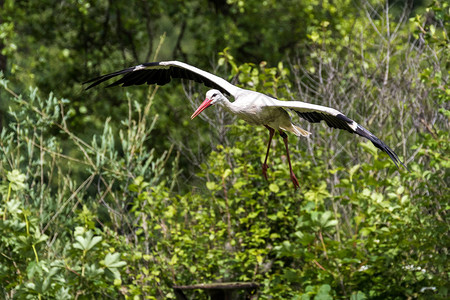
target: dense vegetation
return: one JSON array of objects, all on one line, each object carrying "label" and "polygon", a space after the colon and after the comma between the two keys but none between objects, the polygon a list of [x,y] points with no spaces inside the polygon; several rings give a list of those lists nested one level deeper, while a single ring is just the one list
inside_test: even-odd
[{"label": "dense vegetation", "polygon": [[[449,295],[449,160],[450,44],[449,37],[450,5],[444,0],[394,2],[374,0],[260,1],[249,0],[207,1],[142,1],[70,0],[20,1],[0,0],[0,126],[0,299],[175,299],[171,286],[214,282],[251,281],[259,283],[259,299],[447,299]],[[283,100],[301,100],[337,108],[368,128],[394,149],[411,171],[396,168],[387,156],[359,137],[295,119],[300,125],[314,134],[308,139],[289,137],[295,172],[300,181],[300,190],[295,191],[290,181],[282,143],[275,140],[269,160],[268,183],[260,174],[268,132],[233,119],[217,107],[204,112],[201,119],[189,120],[194,107],[199,104],[207,88],[185,82],[166,86],[83,90],[80,82],[97,75],[137,63],[160,59],[179,59],[223,75],[241,86],[272,94]],[[206,299],[202,291],[190,292],[190,299]]]}]

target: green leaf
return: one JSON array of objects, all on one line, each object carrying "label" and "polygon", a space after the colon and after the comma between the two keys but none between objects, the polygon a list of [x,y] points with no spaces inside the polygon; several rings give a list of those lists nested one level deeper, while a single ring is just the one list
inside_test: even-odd
[{"label": "green leaf", "polygon": [[119,278],[115,278],[113,282],[114,286],[121,286],[122,282],[123,281]]},{"label": "green leaf", "polygon": [[327,284],[323,284],[325,285],[320,286],[319,290],[317,294],[314,298],[314,300],[331,300],[334,298],[329,294],[331,290],[331,286]]},{"label": "green leaf", "polygon": [[280,189],[278,185],[274,183],[271,183],[269,186],[269,190],[274,193],[278,193]]},{"label": "green leaf", "polygon": [[16,214],[21,214],[22,212],[21,205],[22,205],[20,201],[17,199],[12,199],[6,203],[6,207],[9,212],[9,213]]},{"label": "green leaf", "polygon": [[333,297],[331,295],[327,294],[318,294],[312,299],[317,300],[333,300]]},{"label": "green leaf", "polygon": [[102,237],[98,236],[94,236],[92,231],[90,230],[86,232],[85,236],[76,236],[75,238],[76,242],[74,243],[73,247],[84,251],[88,251],[91,249],[102,240]]},{"label": "green leaf", "polygon": [[331,216],[331,212],[329,211],[327,211],[323,213],[320,218],[320,223],[321,225],[325,225]]},{"label": "green leaf", "polygon": [[222,177],[224,178],[222,179],[226,179],[229,175],[233,174],[232,173],[231,169],[226,169]]},{"label": "green leaf", "polygon": [[353,180],[353,176],[356,171],[360,168],[360,165],[358,164],[354,166],[349,170],[349,174],[350,182],[354,181]]},{"label": "green leaf", "polygon": [[114,254],[108,253],[105,257],[104,262],[103,260],[103,265],[108,268],[118,268],[122,267],[126,265],[126,262],[124,261],[120,261],[120,253],[112,253]]},{"label": "green leaf", "polygon": [[208,182],[207,181],[206,186],[208,190],[212,190],[216,189],[216,185],[217,186],[215,182]]},{"label": "green leaf", "polygon": [[309,39],[310,38],[313,42],[316,42],[320,37],[320,35],[316,32],[318,31],[313,31],[312,33],[307,35]]},{"label": "green leaf", "polygon": [[24,174],[20,173],[20,171],[15,169],[10,172],[7,172],[7,179],[10,183],[11,184],[11,188],[15,191],[18,191],[26,188],[26,184],[25,183],[26,177]]},{"label": "green leaf", "polygon": [[435,26],[431,24],[429,27],[430,32],[432,36],[434,36],[436,31],[436,27]]},{"label": "green leaf", "polygon": [[374,156],[377,156],[377,148],[369,141],[365,142],[362,142],[358,143],[364,150],[366,152]]},{"label": "green leaf", "polygon": [[363,300],[367,299],[367,297],[363,292],[359,291],[357,293],[353,292],[350,298],[352,300]]}]

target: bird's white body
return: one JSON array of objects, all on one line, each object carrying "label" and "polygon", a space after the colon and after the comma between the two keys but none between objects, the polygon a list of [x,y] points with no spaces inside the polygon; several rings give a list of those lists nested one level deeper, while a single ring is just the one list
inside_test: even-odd
[{"label": "bird's white body", "polygon": [[273,106],[280,101],[258,92],[243,90],[236,95],[234,102],[231,102],[226,99],[218,104],[223,106],[226,110],[252,125],[266,125],[276,130],[288,131],[298,136],[308,136],[310,133],[293,124],[289,114],[284,108],[277,106]]}]

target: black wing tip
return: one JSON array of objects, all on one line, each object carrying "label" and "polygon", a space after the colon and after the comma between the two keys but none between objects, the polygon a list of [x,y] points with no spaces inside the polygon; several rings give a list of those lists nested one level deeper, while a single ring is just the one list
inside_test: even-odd
[{"label": "black wing tip", "polygon": [[391,159],[394,163],[398,169],[400,169],[399,165],[402,165],[409,173],[410,171],[406,166],[399,158],[397,154],[388,146],[378,138],[369,131],[363,127],[358,124],[355,133],[366,138],[371,141],[373,145],[387,154]]},{"label": "black wing tip", "polygon": [[[203,84],[208,87],[217,89],[227,95],[232,95],[231,93],[213,80],[208,77],[187,68],[180,62],[176,61],[162,61],[158,62],[150,62],[144,63],[125,69],[88,80],[81,84],[91,84],[84,89],[87,90],[92,88],[103,82],[120,75],[124,75],[123,77],[109,85],[106,88],[120,85],[124,87],[134,85],[140,85],[145,83],[149,84],[164,85],[170,82],[174,78],[178,78],[190,80]],[[136,76],[130,75],[136,71],[136,73],[141,73],[140,71],[147,71],[142,73],[144,76]],[[153,78],[152,76],[158,73],[161,73],[159,77]],[[146,81],[145,72],[149,76]],[[159,72],[159,69],[165,69],[165,71]]]},{"label": "black wing tip", "polygon": [[312,123],[317,123],[324,120],[329,127],[334,128],[342,129],[347,131],[351,133],[355,133],[370,140],[374,146],[386,153],[391,159],[398,169],[401,164],[409,173],[410,171],[400,159],[399,159],[397,154],[383,142],[369,131],[355,122],[351,119],[341,113],[334,115],[324,113],[314,112],[300,112],[294,110],[298,115],[300,117]]},{"label": "black wing tip", "polygon": [[87,90],[98,85],[103,82],[117,76],[131,72],[134,68],[134,67],[130,68],[129,68],[115,72],[100,76],[89,80],[82,83],[82,85],[84,85],[90,83],[92,83],[87,87],[84,89]]},{"label": "black wing tip", "polygon": [[[82,86],[86,84],[91,83],[88,87],[85,88],[85,90],[89,90],[91,88],[96,86],[105,81],[117,76],[129,73],[135,70],[136,68],[141,67],[149,67],[160,66],[162,62],[146,62],[148,63],[143,63],[138,65],[114,72],[96,77],[88,80],[82,83]],[[106,88],[110,87],[115,86],[114,83],[107,86],[106,87]]]},{"label": "black wing tip", "polygon": [[398,169],[400,169],[400,165],[404,167],[409,173],[410,171],[406,166],[399,158],[397,154],[388,146],[383,142],[374,136],[374,139],[369,139],[375,146],[387,154],[391,159],[394,163]]},{"label": "black wing tip", "polygon": [[[398,169],[400,169],[400,166],[398,165],[402,165],[409,173],[410,171],[406,166],[399,158],[397,154],[389,147],[387,145],[380,141],[380,146],[382,146],[377,148],[383,148],[382,150],[389,155],[389,156],[393,161]],[[372,143],[376,146],[374,142],[372,142]]]}]

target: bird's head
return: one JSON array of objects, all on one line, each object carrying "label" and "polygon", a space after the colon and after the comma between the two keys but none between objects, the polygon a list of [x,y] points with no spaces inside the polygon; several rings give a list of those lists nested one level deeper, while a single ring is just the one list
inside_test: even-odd
[{"label": "bird's head", "polygon": [[224,101],[225,97],[223,95],[219,90],[214,89],[207,91],[205,100],[203,102],[192,115],[191,118],[192,119],[199,115],[202,111],[211,106],[217,104],[219,104]]}]

